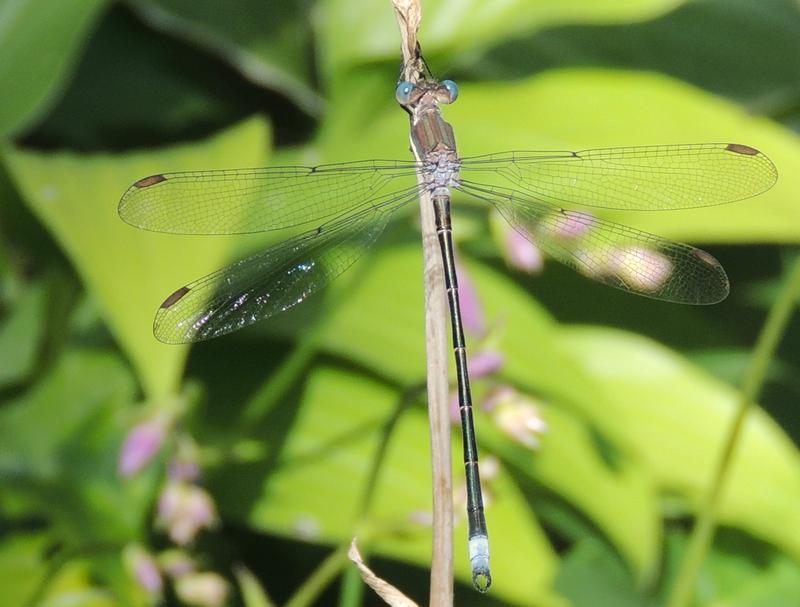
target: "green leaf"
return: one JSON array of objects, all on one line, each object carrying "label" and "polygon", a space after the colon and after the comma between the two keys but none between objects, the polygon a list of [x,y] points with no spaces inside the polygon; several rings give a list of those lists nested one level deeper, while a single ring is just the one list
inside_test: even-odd
[{"label": "green leaf", "polygon": [[9,316],[0,327],[0,359],[3,363],[0,367],[0,388],[11,384],[18,383],[27,379],[34,370],[41,341],[44,335],[48,289],[46,283],[41,281],[29,285],[17,300]]},{"label": "green leaf", "polygon": [[507,359],[501,374],[521,389],[532,393],[551,405],[543,414],[550,427],[543,437],[540,451],[529,455],[528,472],[535,480],[565,499],[601,529],[643,581],[651,579],[659,560],[661,534],[654,484],[625,436],[605,420],[596,416],[588,417],[586,412],[604,408],[604,400],[596,379],[585,373],[562,347],[562,326],[553,323],[535,301],[510,279],[479,264],[466,264],[485,305],[487,318],[503,327],[497,345]]},{"label": "green leaf", "polygon": [[185,0],[133,0],[132,5],[142,18],[156,28],[183,38],[219,56],[255,84],[285,94],[306,111],[312,114],[320,114],[322,107],[322,100],[312,87],[311,58],[311,33],[305,3],[294,0],[283,0],[266,3],[255,0],[245,0],[224,8],[212,0],[195,1]]},{"label": "green leaf", "polygon": [[[463,260],[482,298],[489,324],[495,327],[492,349],[498,349],[507,357],[502,376],[550,403],[543,416],[552,427],[543,440],[541,452],[504,447],[511,440],[487,429],[488,417],[479,417],[478,440],[513,463],[518,471],[565,499],[603,530],[643,580],[654,574],[660,548],[659,518],[654,486],[643,469],[601,419],[587,423],[582,412],[602,405],[596,385],[560,351],[559,329],[540,306],[511,281],[494,270]],[[405,385],[423,382],[425,375],[421,253],[418,242],[381,249],[348,288],[325,322],[321,342],[325,348]],[[610,467],[597,443],[597,436],[604,436],[620,454],[617,464]],[[468,338],[468,350],[474,354],[481,346]]]},{"label": "green leaf", "polygon": [[542,417],[548,425],[540,440],[541,446],[535,450],[516,447],[508,437],[501,435],[486,423],[481,423],[478,432],[481,442],[512,465],[517,473],[545,487],[576,509],[602,533],[620,553],[641,584],[650,583],[657,574],[661,544],[661,523],[655,486],[651,477],[638,460],[618,451],[616,447],[580,418],[554,406],[549,406],[542,411]]},{"label": "green leaf", "polygon": [[268,96],[242,80],[225,65],[181,41],[150,29],[128,10],[118,6],[104,16],[90,40],[70,82],[59,101],[38,124],[30,139],[35,145],[54,149],[115,150],[147,147],[186,140],[196,140],[222,129],[262,109]]},{"label": "green leaf", "polygon": [[[585,373],[597,379],[603,402],[592,411],[593,417],[614,425],[636,449],[663,491],[682,497],[693,511],[697,509],[709,482],[725,434],[728,430],[738,398],[736,390],[691,365],[675,353],[643,337],[621,331],[597,327],[565,329],[562,336],[564,348]],[[719,523],[742,529],[779,547],[796,558],[800,556],[800,536],[786,530],[800,528],[800,458],[792,442],[774,422],[758,408],[750,412],[730,473],[718,515]]]},{"label": "green leaf", "polygon": [[[450,0],[431,0],[423,4],[422,24],[419,36],[424,54],[428,57],[435,55],[452,55],[489,46],[512,36],[547,26],[568,23],[595,23],[626,22],[650,18],[668,11],[681,4],[682,0],[651,0],[622,2],[611,0],[560,0],[493,2]],[[399,33],[395,14],[387,3],[364,3],[357,0],[330,0],[321,4],[321,55],[326,63],[324,71],[329,75],[358,63],[367,63],[383,60],[400,61],[399,46]]]},{"label": "green leaf", "polygon": [[[424,409],[414,407],[403,412],[387,439],[382,431],[405,396],[379,383],[340,369],[319,366],[307,378],[299,407],[280,407],[265,426],[269,456],[267,461],[241,472],[221,471],[212,482],[222,510],[230,516],[246,518],[254,528],[307,541],[342,544],[359,532],[369,528],[370,553],[427,566],[430,558],[430,529],[424,521],[430,517],[430,479],[427,419]],[[495,579],[492,590],[497,596],[514,603],[558,604],[548,590],[555,571],[555,555],[526,503],[508,475],[503,473],[491,483],[491,503],[487,509],[493,545],[492,562]],[[461,505],[456,512],[456,572],[459,579],[468,583],[470,575],[466,549],[466,529]],[[366,521],[361,521],[361,507],[375,457],[385,448],[385,453],[377,476]],[[453,446],[456,493],[463,473],[458,445]]]},{"label": "green leaf", "polygon": [[5,94],[0,109],[0,137],[17,134],[40,116],[58,94],[78,58],[80,47],[108,2],[104,0],[4,0],[0,5],[0,56],[4,57],[0,64],[0,89],[14,94]]},{"label": "green leaf", "polygon": [[[701,367],[709,371],[718,378],[731,384],[736,383],[741,378],[750,363],[752,355],[749,349],[743,348],[727,348],[713,349],[709,348],[703,351],[690,354],[691,361]],[[796,368],[782,360],[775,358],[770,362],[764,384],[778,383],[787,387],[793,387],[796,391],[800,386]]]},{"label": "green leaf", "polygon": [[141,591],[137,593],[127,588],[110,588],[102,584],[103,580],[98,580],[92,565],[91,559],[76,559],[68,562],[48,581],[47,592],[41,601],[36,603],[37,607],[62,607],[76,605],[83,607],[105,607],[144,606],[145,602],[141,597]]},{"label": "green leaf", "polygon": [[123,483],[116,471],[117,455],[129,426],[126,410],[134,396],[135,382],[126,366],[114,354],[82,351],[67,351],[35,387],[0,410],[0,475],[3,479],[2,506],[7,516],[22,520],[43,520],[48,524],[50,542],[47,563],[42,555],[42,567],[48,567],[47,585],[40,604],[112,605],[112,596],[130,598],[125,604],[135,604],[130,597],[136,594],[121,567],[119,553],[123,544],[141,536],[151,509],[156,474],[142,474]]},{"label": "green leaf", "polygon": [[562,562],[555,587],[568,599],[573,607],[652,607],[656,604],[640,595],[633,581],[614,553],[595,539],[588,538],[581,541],[571,549]]},{"label": "green leaf", "polygon": [[735,593],[731,593],[722,600],[731,607],[771,607],[784,604],[787,598],[800,596],[800,567],[796,561],[792,561],[786,558],[779,558],[774,560],[765,571],[759,569],[744,579]]},{"label": "green leaf", "polygon": [[147,478],[140,483],[130,483],[122,490],[116,471],[116,454],[121,444],[125,428],[119,415],[120,408],[132,401],[135,389],[133,379],[122,362],[108,354],[68,351],[44,379],[20,398],[7,404],[0,412],[0,474],[6,481],[8,490],[23,498],[21,510],[30,510],[60,524],[61,540],[95,541],[128,537],[141,524],[147,502]]},{"label": "green leaf", "polygon": [[385,376],[409,384],[425,377],[425,357],[423,329],[422,260],[420,246],[416,244],[380,250],[373,255],[346,293],[340,294],[344,300],[332,310],[323,330],[322,344],[324,348],[356,361]]},{"label": "green leaf", "polygon": [[[696,597],[698,605],[742,607],[768,607],[785,605],[788,597],[800,596],[800,564],[774,548],[742,532],[728,528],[722,528],[717,531],[714,542],[701,569],[698,580]],[[658,604],[664,604],[673,584],[674,575],[686,548],[686,536],[684,528],[667,534],[666,569],[660,591],[661,599]]]},{"label": "green leaf", "polygon": [[201,143],[116,156],[102,154],[44,153],[6,149],[5,157],[12,176],[27,202],[68,253],[87,287],[99,302],[110,327],[136,369],[147,396],[158,399],[176,392],[188,348],[162,345],[152,336],[152,323],[155,312],[165,297],[190,280],[215,270],[227,260],[235,238],[179,237],[136,230],[118,218],[116,208],[120,196],[134,181],[148,175],[171,171],[239,166],[257,166],[265,164],[268,129],[260,119],[250,119]]},{"label": "green leaf", "polygon": [[[646,73],[575,69],[549,72],[521,83],[505,84],[483,84],[463,87],[461,97],[448,114],[455,127],[463,155],[515,149],[582,149],[600,147],[715,141],[744,143],[764,151],[778,167],[779,183],[759,198],[725,206],[660,213],[606,212],[598,213],[615,221],[674,238],[694,240],[728,242],[797,242],[800,238],[800,224],[792,220],[800,187],[800,175],[785,169],[800,161],[800,143],[794,135],[779,125],[747,114],[735,105],[670,78]],[[586,100],[591,100],[592,112],[586,112]],[[520,109],[532,119],[520,120]],[[486,116],[492,116],[487,126]]]},{"label": "green leaf", "polygon": [[740,101],[756,112],[781,114],[797,95],[796,83],[800,77],[800,62],[785,61],[785,57],[800,56],[800,39],[796,34],[800,25],[800,13],[794,0],[755,2],[749,0],[707,0],[702,2],[686,2],[673,11],[655,19],[637,23],[561,26],[506,41],[477,58],[466,57],[464,69],[471,79],[519,79],[553,68],[578,67],[608,67],[659,72]]},{"label": "green leaf", "polygon": [[53,559],[47,557],[52,548],[53,538],[46,532],[10,534],[0,541],[0,585],[3,589],[3,603],[9,606],[63,607],[67,605],[79,605],[83,607],[114,607],[124,605],[116,599],[111,592],[96,586],[86,561],[77,559],[64,563],[58,567],[54,567]]},{"label": "green leaf", "polygon": [[35,476],[41,478],[55,478],[64,473],[64,462],[59,455],[86,425],[89,418],[108,403],[132,400],[134,393],[133,384],[125,368],[116,360],[104,354],[94,354],[71,351],[63,357],[44,379],[21,398],[6,405],[0,414],[0,467],[10,476]]},{"label": "green leaf", "polygon": [[3,600],[9,605],[20,606],[25,605],[32,596],[42,582],[46,574],[44,554],[48,546],[49,538],[46,533],[38,533],[24,534],[20,533],[6,536],[0,542],[0,585],[4,590]]}]

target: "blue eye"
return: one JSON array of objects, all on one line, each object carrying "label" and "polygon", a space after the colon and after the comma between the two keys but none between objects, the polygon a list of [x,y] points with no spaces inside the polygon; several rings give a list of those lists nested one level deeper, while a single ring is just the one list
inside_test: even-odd
[{"label": "blue eye", "polygon": [[415,88],[414,84],[408,81],[404,81],[399,83],[396,89],[396,99],[400,105],[405,105],[409,102],[411,94]]},{"label": "blue eye", "polygon": [[450,80],[445,80],[440,83],[447,91],[449,95],[449,99],[446,103],[453,103],[458,97],[459,92],[458,87],[454,81]]}]

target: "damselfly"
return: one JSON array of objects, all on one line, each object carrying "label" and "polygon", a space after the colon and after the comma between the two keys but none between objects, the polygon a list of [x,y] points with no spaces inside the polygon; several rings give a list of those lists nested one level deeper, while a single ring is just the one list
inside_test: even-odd
[{"label": "damselfly", "polygon": [[488,538],[481,493],[464,335],[462,328],[450,222],[450,196],[453,189],[495,207],[513,228],[550,256],[605,284],[655,299],[690,304],[712,304],[728,295],[728,279],[720,264],[708,252],[595,217],[570,205],[629,210],[671,210],[723,204],[763,193],[775,183],[778,174],[770,160],[755,148],[735,143],[649,146],[571,151],[516,151],[461,158],[457,154],[453,128],[441,117],[439,105],[453,103],[459,94],[455,83],[426,78],[417,83],[401,82],[396,89],[396,100],[411,114],[411,140],[420,161],[367,161],[309,167],[275,167],[158,174],[139,180],[122,196],[118,211],[123,220],[142,229],[179,234],[238,234],[293,228],[300,234],[177,289],[159,306],[153,327],[156,338],[167,343],[195,342],[221,336],[291,308],[324,287],[353,264],[380,235],[398,211],[427,192],[434,208],[450,309],[467,482],[469,551],[475,587],[485,591],[490,583]]}]

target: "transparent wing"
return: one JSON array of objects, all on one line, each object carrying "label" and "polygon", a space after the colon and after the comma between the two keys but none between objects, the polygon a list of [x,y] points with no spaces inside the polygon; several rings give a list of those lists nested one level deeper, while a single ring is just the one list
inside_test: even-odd
[{"label": "transparent wing", "polygon": [[744,144],[715,144],[675,145],[598,149],[575,152],[509,152],[462,159],[461,175],[470,180],[488,181],[487,185],[511,186],[530,194],[540,201],[557,205],[579,204],[583,206],[630,210],[661,210],[709,206],[741,200],[764,192],[776,182],[777,172],[771,161],[761,152]]},{"label": "transparent wing", "polygon": [[121,198],[118,209],[121,218],[132,226],[152,231],[182,234],[241,234],[301,226],[322,221],[354,210],[392,192],[407,189],[415,183],[416,162],[378,160],[311,167],[276,167],[158,174],[144,178],[133,184]]},{"label": "transparent wing", "polygon": [[462,184],[461,190],[493,204],[512,227],[548,255],[599,282],[627,291],[659,300],[690,304],[713,304],[725,299],[729,291],[728,279],[719,262],[707,252],[689,245],[669,241],[652,234],[600,219],[588,213],[565,210],[540,203],[523,194],[502,188]]},{"label": "transparent wing", "polygon": [[154,336],[164,343],[188,343],[210,339],[239,329],[293,307],[328,284],[352,265],[384,230],[393,212],[418,196],[415,189],[348,216],[334,220],[230,265],[177,290],[164,301],[157,312],[154,324]]}]

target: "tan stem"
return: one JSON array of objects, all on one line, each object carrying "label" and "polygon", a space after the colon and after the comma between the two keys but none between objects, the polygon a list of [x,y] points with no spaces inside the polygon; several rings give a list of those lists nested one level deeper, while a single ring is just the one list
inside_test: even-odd
[{"label": "tan stem", "polygon": [[[448,361],[447,308],[443,268],[436,232],[432,201],[425,191],[420,197],[420,207],[424,270],[426,354],[427,360],[427,391],[431,442],[433,501],[433,536],[430,599],[429,604],[433,607],[449,607],[453,605],[453,504],[451,449],[450,441],[451,433],[449,411]],[[402,38],[403,78],[414,83],[419,78],[422,64],[417,41],[417,33],[421,19],[419,0],[392,0],[397,16]]]}]

